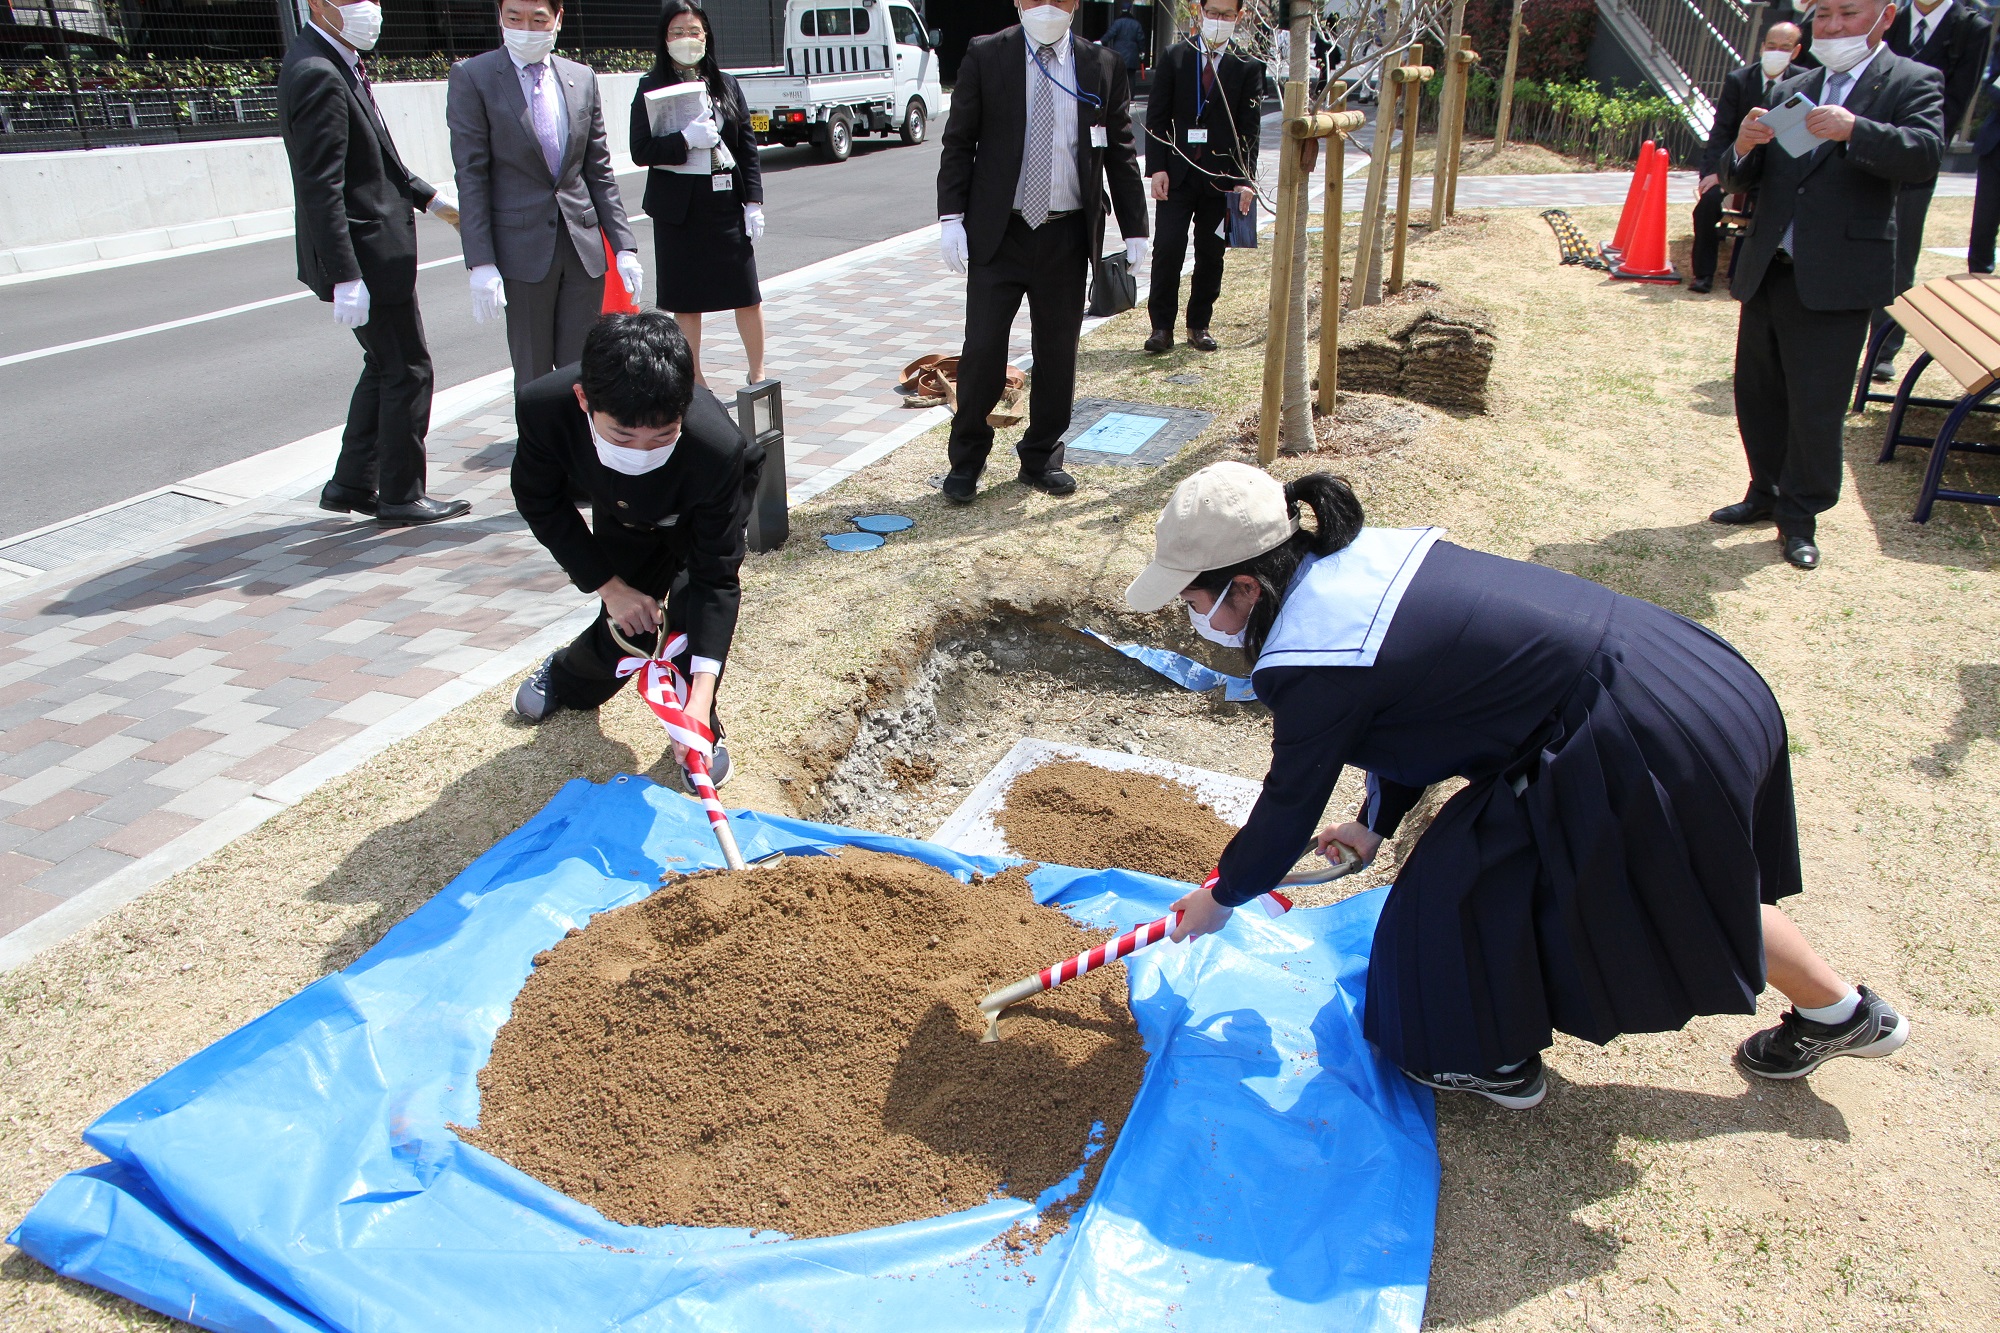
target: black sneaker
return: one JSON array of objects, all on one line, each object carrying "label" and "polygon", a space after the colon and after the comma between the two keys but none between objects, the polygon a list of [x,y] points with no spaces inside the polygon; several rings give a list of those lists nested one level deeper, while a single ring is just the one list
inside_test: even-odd
[{"label": "black sneaker", "polygon": [[1024,469],[1019,472],[1016,480],[1034,489],[1050,495],[1059,497],[1071,495],[1076,489],[1076,482],[1068,473],[1059,467],[1051,467],[1039,472],[1030,472]]},{"label": "black sneaker", "polygon": [[969,505],[976,499],[977,491],[978,473],[968,474],[952,471],[945,475],[940,484],[943,494],[949,502],[959,505]]},{"label": "black sneaker", "polygon": [[539,723],[560,706],[553,696],[550,677],[554,655],[552,652],[518,687],[513,705],[514,711],[524,719],[532,723]]},{"label": "black sneaker", "polygon": [[1546,1087],[1543,1063],[1538,1053],[1509,1072],[1481,1076],[1453,1073],[1421,1074],[1404,1069],[1405,1077],[1439,1091],[1464,1091],[1478,1094],[1510,1110],[1526,1110],[1538,1105],[1545,1097]]},{"label": "black sneaker", "polygon": [[1804,1018],[1794,1010],[1787,1010],[1778,1026],[1755,1033],[1738,1046],[1737,1057],[1744,1068],[1763,1078],[1787,1080],[1804,1076],[1828,1060],[1840,1056],[1879,1058],[1889,1055],[1907,1041],[1910,1022],[1864,985],[1859,985],[1860,1002],[1854,1014],[1845,1023],[1827,1024]]}]

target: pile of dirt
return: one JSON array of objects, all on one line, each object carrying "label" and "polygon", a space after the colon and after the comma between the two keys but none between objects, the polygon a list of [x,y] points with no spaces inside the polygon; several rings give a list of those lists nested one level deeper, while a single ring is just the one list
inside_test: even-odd
[{"label": "pile of dirt", "polygon": [[[978,997],[1105,938],[1032,901],[1019,871],[968,885],[914,860],[850,849],[838,857],[791,858],[771,867],[678,878],[644,901],[603,914],[539,956],[480,1075],[480,1124],[460,1136],[623,1224],[764,1227],[799,1236],[824,1236],[941,1215],[1005,1194],[1030,1200],[1077,1169],[1099,1123],[1105,1149],[1115,1140],[1141,1080],[1145,1058],[1119,969],[1097,972],[1009,1011],[1002,1042],[982,1045]],[[1071,1208],[1086,1198],[1106,1155],[1095,1152]]]},{"label": "pile of dirt", "polygon": [[1003,797],[1004,806],[992,816],[1015,853],[1035,860],[1087,869],[1122,868],[1198,884],[1217,863],[1223,848],[1236,832],[1189,788],[1177,782],[1141,772],[1116,772],[1079,761],[1061,761],[1037,767],[1017,777]]},{"label": "pile of dirt", "polygon": [[[1340,329],[1339,388],[1344,391],[1386,394],[1450,409],[1485,411],[1495,344],[1491,315],[1473,303],[1446,296],[1436,288],[1424,288],[1420,299],[1400,301],[1343,313]],[[1418,288],[1413,284],[1397,295],[1405,297]]]}]

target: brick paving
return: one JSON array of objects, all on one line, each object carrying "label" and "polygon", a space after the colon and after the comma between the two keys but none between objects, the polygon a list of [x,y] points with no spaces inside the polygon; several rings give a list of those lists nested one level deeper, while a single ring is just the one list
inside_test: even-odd
[{"label": "brick paving", "polygon": [[[302,794],[296,774],[343,746],[406,720],[587,606],[513,512],[506,489],[513,428],[506,395],[430,435],[432,491],[473,502],[469,520],[386,532],[317,511],[315,491],[266,497],[225,510],[205,530],[116,566],[0,590],[0,935],[8,934],[121,875],[170,874],[172,849],[243,829]],[[767,372],[786,381],[787,479],[796,501],[943,419],[943,410],[908,411],[893,388],[898,369],[918,354],[958,351],[963,284],[938,266],[934,241],[918,236],[766,284]],[[1464,177],[1459,198],[1465,208],[1620,203],[1627,176],[1607,173],[1556,177]],[[744,367],[732,327],[718,319],[705,342],[711,384],[740,384]],[[1013,331],[1016,360],[1027,360],[1026,310]],[[1692,174],[1678,173],[1674,189],[1691,199]]]}]

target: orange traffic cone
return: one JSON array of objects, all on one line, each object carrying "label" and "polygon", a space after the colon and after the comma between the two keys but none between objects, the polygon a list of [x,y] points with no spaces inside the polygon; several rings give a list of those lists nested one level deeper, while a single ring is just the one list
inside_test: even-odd
[{"label": "orange traffic cone", "polygon": [[608,235],[600,232],[604,246],[606,265],[601,313],[613,313],[634,314],[639,312],[638,300],[641,294],[628,292],[618,271],[616,260]]},{"label": "orange traffic cone", "polygon": [[1667,154],[1662,150],[1654,155],[1646,189],[1638,206],[1640,214],[1635,226],[1630,248],[1611,274],[1615,278],[1679,285],[1680,280],[1667,256],[1666,224]]},{"label": "orange traffic cone", "polygon": [[1653,141],[1646,141],[1642,145],[1613,240],[1600,246],[1600,254],[1607,258],[1615,258],[1622,255],[1630,243],[1639,212],[1636,206],[1650,178],[1651,159],[1656,150]]}]

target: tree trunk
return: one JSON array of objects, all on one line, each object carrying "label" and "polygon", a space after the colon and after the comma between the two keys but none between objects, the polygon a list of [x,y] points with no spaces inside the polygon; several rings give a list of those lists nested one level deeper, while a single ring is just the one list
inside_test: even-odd
[{"label": "tree trunk", "polygon": [[[1293,205],[1293,253],[1278,257],[1291,266],[1291,294],[1287,334],[1280,436],[1283,452],[1307,453],[1316,448],[1306,370],[1307,288],[1307,243],[1310,177],[1301,171]],[[1305,86],[1309,80],[1310,12],[1304,0],[1291,0],[1288,80]],[[1301,141],[1286,137],[1281,139],[1281,152],[1296,154],[1301,151]]]}]

